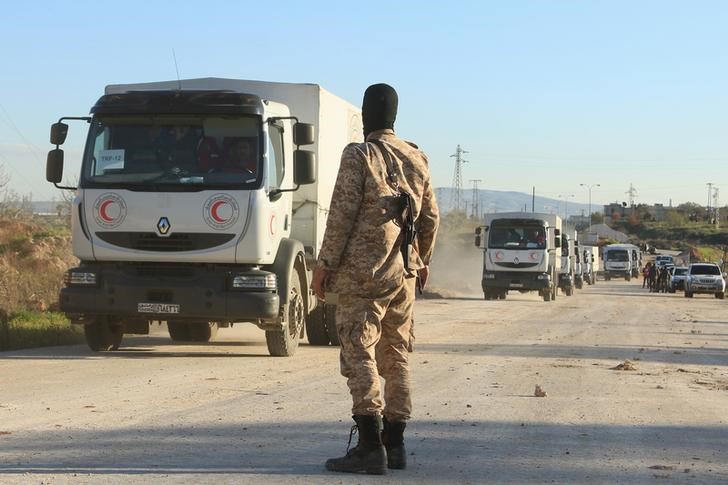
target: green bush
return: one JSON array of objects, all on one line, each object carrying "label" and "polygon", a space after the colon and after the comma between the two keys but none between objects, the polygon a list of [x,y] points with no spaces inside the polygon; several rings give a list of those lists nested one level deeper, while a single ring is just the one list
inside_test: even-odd
[{"label": "green bush", "polygon": [[72,325],[63,314],[51,312],[39,312],[23,310],[9,316],[3,316],[0,312],[0,351],[14,350],[28,348],[62,345],[67,345],[81,343],[85,341],[82,327],[76,325]]}]

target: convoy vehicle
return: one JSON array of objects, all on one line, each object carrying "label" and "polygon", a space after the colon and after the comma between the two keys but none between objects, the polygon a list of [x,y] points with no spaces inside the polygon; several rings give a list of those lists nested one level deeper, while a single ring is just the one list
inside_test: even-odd
[{"label": "convoy vehicle", "polygon": [[561,265],[561,218],[553,214],[523,212],[485,213],[484,226],[476,229],[475,245],[484,250],[482,288],[486,300],[505,299],[509,289],[521,292],[537,291],[545,302],[556,299],[559,272]]},{"label": "convoy vehicle", "polygon": [[655,257],[655,264],[658,268],[659,267],[670,265],[674,265],[674,260],[673,256],[669,255],[664,255],[660,254]]},{"label": "convoy vehicle", "polygon": [[565,229],[561,234],[561,262],[558,280],[558,288],[567,296],[573,295],[575,284],[575,273],[576,260],[575,253],[575,240]]},{"label": "convoy vehicle", "polygon": [[687,277],[688,269],[687,267],[674,267],[671,276],[669,287],[669,292],[674,293],[678,290],[683,291],[685,288],[685,281]]},{"label": "convoy vehicle", "polygon": [[692,298],[694,294],[714,294],[716,298],[723,299],[725,295],[726,282],[719,266],[713,263],[693,263],[688,266],[687,276],[685,282],[685,297]]},{"label": "convoy vehicle", "polygon": [[596,283],[596,278],[598,270],[599,259],[598,258],[599,248],[596,246],[591,246],[581,245],[580,250],[582,258],[582,278],[587,284],[592,285]]},{"label": "convoy vehicle", "polygon": [[577,238],[574,243],[574,284],[575,288],[579,289],[583,289],[584,279],[584,272],[585,270],[583,261],[583,256],[581,247],[580,243]]},{"label": "convoy vehicle", "polygon": [[[341,153],[346,144],[363,139],[359,109],[316,85],[210,78],[175,81],[107,86],[104,94],[91,109],[91,117],[61,118],[51,129],[51,141],[57,148],[49,153],[46,178],[60,188],[75,189],[72,213],[73,251],[81,263],[67,272],[59,306],[75,324],[83,324],[88,345],[94,350],[118,350],[124,333],[147,334],[152,321],[166,321],[172,340],[208,341],[220,327],[249,321],[264,330],[270,355],[292,356],[305,332],[311,344],[325,345],[336,339],[323,316],[328,312],[310,290],[312,267],[321,244]],[[83,120],[90,126],[77,187],[63,187],[63,152],[59,147],[66,138],[68,119]],[[300,145],[311,145],[311,151],[301,150]]]},{"label": "convoy vehicle", "polygon": [[612,244],[602,247],[602,258],[604,261],[604,271],[605,279],[609,280],[613,277],[624,277],[628,282],[633,277],[637,277],[641,269],[641,253],[639,247],[631,244]]}]

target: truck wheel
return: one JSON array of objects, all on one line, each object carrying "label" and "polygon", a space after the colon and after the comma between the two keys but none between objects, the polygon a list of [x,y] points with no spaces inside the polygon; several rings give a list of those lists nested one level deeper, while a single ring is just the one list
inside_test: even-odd
[{"label": "truck wheel", "polygon": [[568,296],[572,296],[574,291],[573,287],[567,287],[565,290],[565,295]]},{"label": "truck wheel", "polygon": [[333,346],[340,346],[340,341],[336,324],[336,305],[324,304],[325,314],[326,327],[330,341]]},{"label": "truck wheel", "polygon": [[486,289],[483,292],[484,296],[484,300],[488,300],[488,301],[493,299],[493,295],[490,290]]},{"label": "truck wheel", "polygon": [[552,295],[551,289],[547,288],[542,291],[543,300],[547,302],[551,300],[551,293]]},{"label": "truck wheel", "polygon": [[265,332],[267,345],[270,355],[275,356],[293,356],[299,344],[299,335],[305,324],[304,307],[303,299],[300,288],[300,278],[297,271],[294,271],[285,311],[284,327],[280,330],[269,330]]},{"label": "truck wheel", "polygon": [[625,280],[629,282],[631,280],[631,276],[630,274],[626,274],[625,276]]},{"label": "truck wheel", "polygon": [[84,326],[84,331],[87,343],[90,349],[94,351],[109,351],[118,350],[123,337],[123,331],[121,323],[112,319],[111,317],[103,316],[97,316],[89,323]]},{"label": "truck wheel", "polygon": [[310,345],[327,346],[330,342],[325,320],[324,306],[324,302],[319,302],[315,309],[309,313],[306,319],[306,332],[308,339]]},{"label": "truck wheel", "polygon": [[208,342],[216,336],[218,327],[216,323],[204,322],[194,322],[188,324],[189,332],[189,340],[195,342]]},{"label": "truck wheel", "polygon": [[691,298],[693,297],[693,293],[691,292],[686,291],[684,294],[685,297],[687,298]]},{"label": "truck wheel", "polygon": [[498,296],[500,300],[505,300],[507,295],[507,291],[501,291]]},{"label": "truck wheel", "polygon": [[184,322],[174,321],[167,321],[167,325],[170,338],[174,341],[191,341],[191,335],[190,328],[188,324]]},{"label": "truck wheel", "polygon": [[715,297],[719,299],[723,299],[725,298],[725,294],[724,292],[720,292],[715,294]]}]

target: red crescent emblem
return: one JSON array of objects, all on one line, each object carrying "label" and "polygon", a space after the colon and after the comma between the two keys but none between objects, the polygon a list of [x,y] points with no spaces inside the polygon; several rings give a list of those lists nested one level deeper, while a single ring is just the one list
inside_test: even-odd
[{"label": "red crescent emblem", "polygon": [[219,223],[223,223],[227,220],[222,218],[221,218],[217,212],[220,206],[226,204],[226,201],[222,200],[220,200],[213,203],[210,209],[210,214],[213,219],[217,222]]},{"label": "red crescent emblem", "polygon": [[108,215],[106,211],[109,205],[110,205],[115,202],[113,201],[115,200],[106,200],[100,205],[99,210],[99,214],[101,218],[105,221],[109,222],[113,222],[114,219]]}]

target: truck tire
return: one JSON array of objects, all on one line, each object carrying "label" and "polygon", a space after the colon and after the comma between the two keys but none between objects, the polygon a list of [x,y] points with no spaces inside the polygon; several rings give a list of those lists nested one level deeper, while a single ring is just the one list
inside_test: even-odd
[{"label": "truck tire", "polygon": [[631,280],[631,276],[630,274],[626,274],[625,276],[625,280],[629,282]]},{"label": "truck tire", "polygon": [[719,292],[715,294],[715,297],[719,299],[724,299],[725,297],[725,293],[723,292]]},{"label": "truck tire", "polygon": [[329,338],[333,346],[340,346],[340,341],[336,324],[336,305],[326,304],[324,306],[325,312],[325,316],[326,326]]},{"label": "truck tire", "polygon": [[110,316],[96,316],[91,322],[84,325],[85,338],[90,349],[94,351],[113,351],[118,350],[123,337],[123,329],[121,323],[113,320]]},{"label": "truck tire", "polygon": [[552,292],[550,288],[547,288],[542,291],[542,296],[544,301],[547,302],[551,300],[551,298]]},{"label": "truck tire", "polygon": [[572,296],[574,291],[573,287],[567,287],[565,290],[565,295],[568,296]]},{"label": "truck tire", "polygon": [[505,300],[507,295],[507,291],[503,291],[498,294],[498,298],[502,300]]},{"label": "truck tire", "polygon": [[320,302],[308,315],[306,319],[306,332],[309,344],[319,346],[327,346],[330,342],[325,320],[324,306],[324,302]]},{"label": "truck tire", "polygon": [[486,300],[488,301],[493,299],[494,297],[493,293],[488,289],[484,289],[483,293],[484,295],[484,300]]},{"label": "truck tire", "polygon": [[216,323],[204,322],[194,322],[188,324],[189,330],[190,341],[197,342],[208,342],[216,336],[218,327]]},{"label": "truck tire", "polygon": [[173,321],[167,321],[167,325],[170,338],[174,341],[191,341],[190,329],[189,325],[185,322]]},{"label": "truck tire", "polygon": [[693,297],[693,293],[691,292],[686,291],[684,294],[685,297],[687,298],[691,298]]},{"label": "truck tire", "polygon": [[299,335],[305,324],[304,306],[299,273],[294,270],[288,296],[288,300],[285,307],[285,314],[284,327],[279,330],[269,330],[265,331],[267,347],[271,356],[286,357],[294,355],[299,343]]}]

